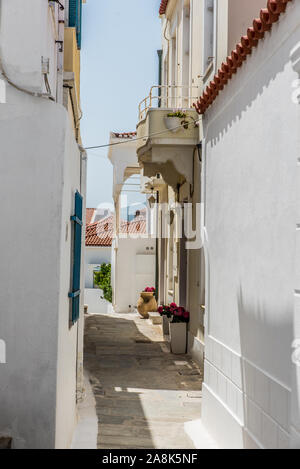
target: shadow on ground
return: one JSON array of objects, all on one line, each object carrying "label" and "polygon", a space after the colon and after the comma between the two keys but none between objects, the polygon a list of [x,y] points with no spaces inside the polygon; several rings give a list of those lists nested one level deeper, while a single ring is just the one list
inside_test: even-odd
[{"label": "shadow on ground", "polygon": [[98,421],[98,449],[133,448],[162,448],[166,449],[181,448],[194,448],[191,442],[184,432],[184,422],[201,418],[201,377],[199,369],[186,354],[181,356],[170,354],[160,332],[160,327],[151,325],[133,315],[114,316],[94,315],[86,317],[85,330],[85,350],[84,365],[89,374],[95,398]]}]

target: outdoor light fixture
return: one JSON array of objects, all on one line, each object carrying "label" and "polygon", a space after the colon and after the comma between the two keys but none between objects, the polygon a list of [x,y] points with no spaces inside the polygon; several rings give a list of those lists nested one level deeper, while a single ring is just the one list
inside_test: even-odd
[{"label": "outdoor light fixture", "polygon": [[152,209],[156,202],[156,199],[154,195],[153,194],[149,197],[148,202],[151,209]]}]

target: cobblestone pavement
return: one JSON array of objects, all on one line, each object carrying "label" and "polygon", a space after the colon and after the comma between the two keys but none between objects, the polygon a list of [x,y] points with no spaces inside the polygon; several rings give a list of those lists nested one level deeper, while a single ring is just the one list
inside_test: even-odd
[{"label": "cobblestone pavement", "polygon": [[170,449],[180,448],[185,449],[194,448],[191,441],[184,432],[184,422],[200,419],[201,413],[201,377],[199,369],[189,356],[183,355],[174,355],[169,352],[169,344],[165,342],[159,325],[154,325],[148,320],[143,320],[136,314],[111,314],[86,316],[85,337],[85,368],[89,376],[96,402],[96,409],[98,421],[98,436],[97,445],[99,449],[147,448]]}]

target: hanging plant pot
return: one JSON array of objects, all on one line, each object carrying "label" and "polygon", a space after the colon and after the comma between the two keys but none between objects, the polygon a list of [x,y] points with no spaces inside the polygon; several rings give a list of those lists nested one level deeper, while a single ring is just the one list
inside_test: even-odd
[{"label": "hanging plant pot", "polygon": [[170,334],[170,340],[171,352],[174,354],[184,354],[186,353],[187,345],[187,324],[182,322],[178,322],[180,323],[171,323],[169,324]]},{"label": "hanging plant pot", "polygon": [[162,324],[163,328],[163,335],[169,335],[169,325],[171,320],[172,320],[171,316],[169,319],[167,315],[163,315],[163,320]]},{"label": "hanging plant pot", "polygon": [[176,133],[183,129],[182,128],[181,124],[182,122],[182,118],[176,117],[165,117],[164,120],[166,128],[174,133]]}]

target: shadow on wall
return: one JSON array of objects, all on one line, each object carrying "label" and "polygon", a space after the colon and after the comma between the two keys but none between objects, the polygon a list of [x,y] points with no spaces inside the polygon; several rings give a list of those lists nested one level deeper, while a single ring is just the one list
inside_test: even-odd
[{"label": "shadow on wall", "polygon": [[[295,46],[299,39],[294,33],[287,42],[266,60],[265,57],[270,53],[269,48],[277,38],[277,31],[272,30],[271,34],[267,32],[263,44],[260,44],[258,48],[253,50],[252,54],[232,78],[228,84],[220,94],[207,112],[208,115],[215,113],[218,117],[214,120],[213,133],[209,132],[208,139],[213,147],[223,139],[224,135],[229,131],[233,124],[242,118],[242,116],[272,83],[280,73],[282,73],[290,62],[290,55],[291,51]],[[291,103],[293,91],[292,82],[285,83],[282,89],[287,94],[287,98]],[[267,135],[271,135],[268,129],[269,125],[267,119],[260,125]],[[270,108],[272,105],[272,112],[276,111],[276,103],[273,96],[270,103]],[[284,114],[278,109],[278,120],[284,119]],[[226,106],[221,108],[222,112],[219,115],[219,106]],[[258,112],[264,110],[259,107]],[[295,80],[298,75],[295,72]],[[283,16],[281,21],[286,20]],[[276,26],[280,27],[280,23]]]},{"label": "shadow on wall", "polygon": [[[183,414],[186,420],[193,420],[200,417],[201,411],[201,405],[196,396],[187,404],[181,402],[176,391],[182,391],[185,395],[188,391],[201,392],[201,377],[198,370],[186,356],[175,356],[162,350],[162,346],[167,347],[164,342],[154,342],[140,332],[133,320],[127,320],[116,317],[99,315],[86,318],[85,331],[85,343],[84,366],[89,375],[96,402],[96,410],[98,418],[98,449],[131,448],[157,448],[158,443],[153,440],[153,424],[157,433],[161,434],[161,443],[173,441],[184,446],[189,440],[185,440],[183,428]],[[178,438],[178,425],[182,425],[182,435]]]},{"label": "shadow on wall", "polygon": [[104,295],[102,290],[98,288],[95,288],[91,289],[85,288],[84,293],[84,304],[88,306],[88,313],[91,314],[104,314],[111,313],[112,311],[112,304],[108,302],[108,301],[104,299]]},{"label": "shadow on wall", "polygon": [[293,334],[292,316],[290,311],[272,311],[263,304],[253,304],[253,301],[246,299],[241,286],[238,295],[238,306],[242,364],[242,387],[244,403],[244,426],[246,430],[244,433],[245,447],[249,446],[249,433],[267,449],[287,448],[289,444],[290,418],[290,386],[282,384],[283,373],[291,384],[292,365],[291,358],[291,345]]}]

